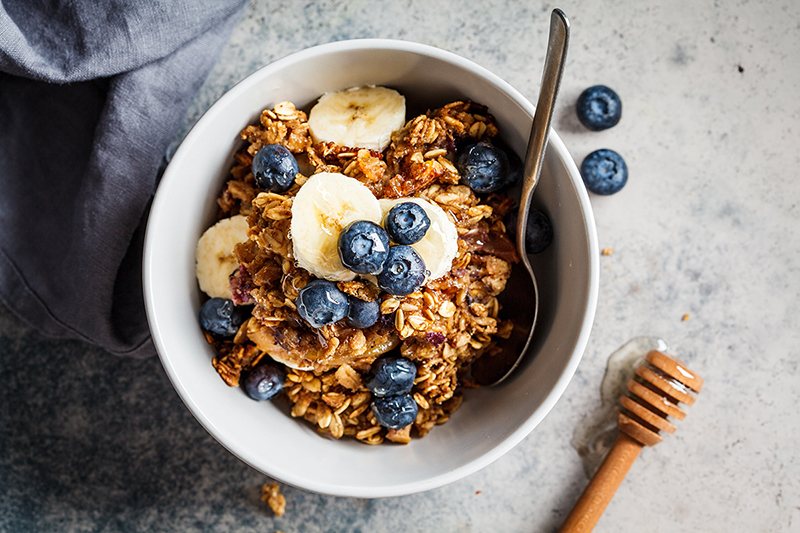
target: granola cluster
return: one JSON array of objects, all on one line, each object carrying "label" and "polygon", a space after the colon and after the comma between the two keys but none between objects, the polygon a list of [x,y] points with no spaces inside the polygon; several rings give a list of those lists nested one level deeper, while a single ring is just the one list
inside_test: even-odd
[{"label": "granola cluster", "polygon": [[277,482],[273,482],[268,484],[264,484],[261,489],[261,500],[269,505],[276,516],[280,517],[284,515],[286,504],[286,499],[280,492],[280,488]]},{"label": "granola cluster", "polygon": [[[248,215],[250,240],[236,246],[240,269],[231,279],[235,302],[254,304],[253,313],[232,340],[222,341],[208,337],[218,352],[212,363],[227,384],[237,386],[240,374],[256,365],[268,353],[281,355],[280,360],[291,360],[297,369],[289,368],[282,396],[291,404],[291,416],[302,417],[333,438],[349,436],[369,444],[410,442],[412,432],[421,437],[436,425],[445,422],[461,403],[460,387],[470,387],[469,366],[476,358],[495,349],[494,338],[510,336],[512,322],[499,319],[498,294],[503,291],[517,255],[501,221],[513,206],[513,201],[498,194],[479,199],[470,188],[459,184],[460,177],[454,163],[457,150],[465,145],[497,136],[497,126],[485,107],[471,102],[454,102],[415,118],[394,135],[385,153],[311,141],[306,114],[287,101],[261,113],[259,124],[246,127],[241,136],[247,145],[236,154],[231,176],[219,198],[219,219],[239,214]],[[317,329],[309,327],[298,314],[295,302],[299,292],[313,277],[294,263],[290,230],[292,200],[308,177],[316,172],[337,172],[361,181],[378,198],[422,197],[447,211],[458,231],[458,253],[449,272],[404,298],[380,292],[374,284],[360,280],[338,283],[339,289],[355,298],[380,302],[381,319],[368,329],[351,328],[343,321]],[[392,349],[417,364],[417,374],[411,394],[419,408],[415,423],[397,431],[380,427],[370,408],[371,394],[363,382],[373,360]],[[294,153],[302,169],[291,189],[279,194],[259,191],[250,170],[253,156],[264,144],[281,144]]]}]

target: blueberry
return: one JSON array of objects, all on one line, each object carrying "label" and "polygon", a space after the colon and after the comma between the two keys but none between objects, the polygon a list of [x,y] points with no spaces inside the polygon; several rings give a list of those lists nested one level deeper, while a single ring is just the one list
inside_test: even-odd
[{"label": "blueberry", "polygon": [[373,412],[379,424],[384,427],[391,429],[402,429],[415,421],[418,411],[418,406],[411,396],[405,395],[375,398],[372,403]]},{"label": "blueberry", "polygon": [[488,193],[496,191],[507,185],[513,176],[509,159],[504,151],[488,142],[483,141],[466,148],[460,155],[457,166],[462,177],[462,181],[473,190],[480,193]]},{"label": "blueberry", "polygon": [[580,169],[583,180],[588,190],[599,195],[608,195],[616,193],[624,187],[628,178],[628,170],[625,162],[619,154],[609,149],[600,149],[589,154],[583,161]]},{"label": "blueberry", "polygon": [[621,101],[617,93],[608,87],[601,85],[597,85],[588,88],[579,96],[576,107],[577,115],[582,124],[587,128],[593,131],[600,131],[613,127],[620,121],[622,110],[622,106]]},{"label": "blueberry", "polygon": [[337,284],[326,280],[313,280],[300,290],[296,301],[298,312],[307,323],[316,329],[337,322],[345,317],[348,307],[347,295],[338,289]]},{"label": "blueberry", "polygon": [[378,274],[382,270],[389,253],[390,241],[387,232],[380,226],[371,221],[354,221],[341,231],[338,240],[338,252],[343,265],[347,268],[359,274]]},{"label": "blueberry", "polygon": [[246,313],[243,308],[237,307],[230,299],[218,298],[211,298],[202,305],[199,314],[200,323],[203,329],[215,335],[222,337],[230,337],[236,334],[239,327],[244,321],[246,317]]},{"label": "blueberry", "polygon": [[[552,224],[548,216],[543,212],[534,208],[530,208],[525,232],[526,250],[528,254],[537,254],[542,252],[549,247],[554,238],[554,232]],[[516,228],[518,216],[518,211],[515,209],[508,214],[506,227],[510,238],[516,239]]]},{"label": "blueberry", "polygon": [[276,396],[282,389],[286,377],[284,368],[280,365],[274,362],[266,362],[260,364],[249,371],[245,376],[243,380],[243,386],[245,391],[249,397],[255,400],[268,400]]},{"label": "blueberry", "polygon": [[384,355],[376,360],[373,364],[366,385],[375,397],[380,397],[395,396],[408,393],[412,388],[416,375],[417,369],[413,362],[406,358],[396,355]]},{"label": "blueberry", "polygon": [[377,277],[378,287],[393,295],[405,296],[415,291],[424,281],[426,273],[426,268],[423,260],[413,248],[407,245],[395,245],[390,247],[388,256],[382,272]]},{"label": "blueberry", "polygon": [[348,296],[348,310],[346,315],[348,324],[352,327],[361,329],[370,327],[375,324],[381,315],[380,308],[380,303],[377,301],[368,302],[352,296]]},{"label": "blueberry", "polygon": [[409,245],[417,242],[421,240],[427,232],[430,227],[430,219],[422,206],[413,202],[403,202],[392,207],[386,216],[384,222],[385,227],[392,241],[399,244]]},{"label": "blueberry", "polygon": [[299,171],[298,163],[290,151],[282,145],[273,144],[262,147],[253,158],[252,165],[252,172],[258,187],[271,192],[282,192],[290,187]]},{"label": "blueberry", "polygon": [[518,184],[522,179],[524,171],[524,163],[516,154],[513,150],[506,150],[510,165],[510,169],[509,174],[503,186],[505,188],[509,188]]}]

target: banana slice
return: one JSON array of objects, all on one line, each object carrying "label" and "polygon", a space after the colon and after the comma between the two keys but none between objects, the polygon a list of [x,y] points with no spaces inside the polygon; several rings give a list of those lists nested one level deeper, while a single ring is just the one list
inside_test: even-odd
[{"label": "banana slice", "polygon": [[392,133],[405,125],[405,98],[395,90],[383,87],[369,85],[324,94],[310,112],[308,120],[309,128],[314,142],[333,142],[341,146],[382,151],[389,145]]},{"label": "banana slice", "polygon": [[292,219],[290,229],[295,259],[299,265],[315,276],[333,281],[349,281],[355,278],[356,274],[343,266],[338,254],[338,239],[340,231],[350,223],[359,220],[367,220],[380,225],[382,218],[382,210],[378,201],[368,188],[355,179],[341,174],[322,172],[314,175],[301,187],[293,201],[292,210]]},{"label": "banana slice", "polygon": [[424,237],[419,241],[411,245],[421,256],[430,274],[426,277],[426,281],[438,279],[451,270],[453,261],[458,253],[458,233],[455,225],[444,210],[436,204],[422,198],[414,198],[384,199],[378,200],[384,217],[392,207],[400,203],[411,202],[418,204],[423,208],[430,219],[431,225]]},{"label": "banana slice", "polygon": [[233,251],[235,245],[248,239],[247,231],[249,226],[246,217],[242,215],[237,215],[226,219],[221,220],[206,230],[198,241],[196,248],[196,276],[201,290],[211,297],[232,298],[232,294],[229,286],[229,277],[238,267],[238,261]]}]

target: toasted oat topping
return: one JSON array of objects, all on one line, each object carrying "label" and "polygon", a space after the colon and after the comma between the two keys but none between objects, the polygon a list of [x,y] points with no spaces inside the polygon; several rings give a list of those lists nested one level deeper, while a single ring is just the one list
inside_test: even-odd
[{"label": "toasted oat topping", "polygon": [[492,116],[488,115],[486,107],[470,102],[455,102],[415,118],[393,136],[393,142],[387,151],[386,160],[391,175],[384,193],[384,197],[395,198],[410,196],[434,183],[458,184],[460,177],[454,163],[456,148],[466,141],[477,141],[495,136],[498,132]]}]

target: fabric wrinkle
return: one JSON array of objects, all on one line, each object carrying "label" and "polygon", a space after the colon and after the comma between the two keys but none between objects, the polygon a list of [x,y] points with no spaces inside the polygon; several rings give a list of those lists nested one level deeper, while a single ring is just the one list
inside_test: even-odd
[{"label": "fabric wrinkle", "polygon": [[145,315],[141,275],[143,235],[150,202],[164,167],[165,156],[195,96],[209,74],[246,5],[246,0],[224,0],[200,5],[190,1],[135,3],[113,0],[99,5],[88,0],[41,5],[21,1],[0,3],[0,110],[11,110],[0,115],[0,183],[5,191],[0,204],[0,299],[21,318],[48,336],[83,340],[116,354],[140,357],[154,354]]}]

